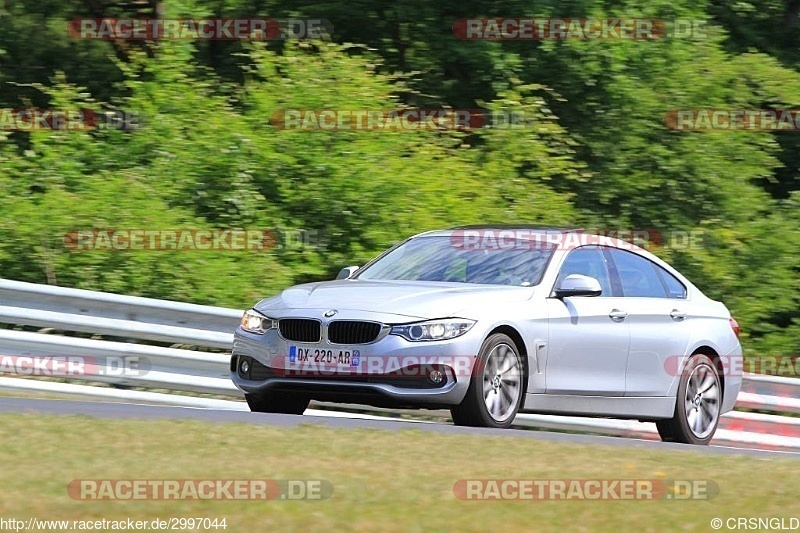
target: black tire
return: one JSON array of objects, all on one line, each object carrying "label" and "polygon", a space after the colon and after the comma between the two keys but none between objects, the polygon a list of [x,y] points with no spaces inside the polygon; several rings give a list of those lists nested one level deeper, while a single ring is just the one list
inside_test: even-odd
[{"label": "black tire", "polygon": [[[521,406],[525,388],[525,368],[519,349],[511,338],[503,334],[493,334],[485,340],[479,353],[468,390],[461,404],[450,408],[454,425],[481,427],[508,428],[512,423]],[[498,382],[486,380],[486,374],[491,368],[490,355],[501,358],[496,361],[515,361],[514,366],[502,375],[506,376]],[[508,406],[502,410],[501,417],[491,413],[484,394],[485,383],[491,385],[491,390],[488,394],[503,395],[503,402],[497,397],[492,402],[492,406],[499,405],[507,400]],[[516,398],[511,398],[515,390]],[[516,386],[513,385],[516,378]]]},{"label": "black tire", "polygon": [[268,392],[262,393],[246,393],[245,398],[252,412],[273,413],[278,413],[300,415],[307,409],[310,399],[306,396],[290,393]]},{"label": "black tire", "polygon": [[[675,403],[675,410],[671,419],[662,420],[655,422],[662,441],[701,445],[707,445],[713,437],[718,425],[722,398],[722,388],[719,373],[714,363],[708,356],[701,354],[695,354],[690,357],[681,375]],[[696,394],[692,394],[695,382],[690,383],[690,379],[699,379],[699,373],[703,372],[716,386],[716,391],[714,395],[707,391],[705,397],[701,391],[699,402],[696,406],[692,407],[687,396],[687,388],[692,398],[696,398]],[[699,415],[701,425],[707,414],[710,421],[709,427],[702,427],[702,431],[698,431],[689,420],[690,416],[696,422]],[[693,416],[690,411],[696,411]]]}]

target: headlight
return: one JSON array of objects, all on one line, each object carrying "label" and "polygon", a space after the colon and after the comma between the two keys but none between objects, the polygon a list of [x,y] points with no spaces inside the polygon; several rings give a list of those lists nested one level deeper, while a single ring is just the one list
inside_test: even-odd
[{"label": "headlight", "polygon": [[410,341],[432,341],[449,339],[457,337],[466,333],[474,325],[475,321],[464,319],[442,319],[412,324],[392,326],[390,333],[395,335],[399,335]]},{"label": "headlight", "polygon": [[264,316],[251,308],[244,313],[240,321],[241,327],[246,331],[258,334],[262,334],[271,329],[277,328],[277,320],[272,319]]}]

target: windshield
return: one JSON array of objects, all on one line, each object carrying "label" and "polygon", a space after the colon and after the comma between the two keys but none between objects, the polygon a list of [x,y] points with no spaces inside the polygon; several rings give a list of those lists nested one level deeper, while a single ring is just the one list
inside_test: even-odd
[{"label": "windshield", "polygon": [[553,250],[541,246],[531,247],[527,241],[520,241],[520,246],[511,246],[501,250],[467,247],[446,236],[422,236],[407,241],[375,262],[358,275],[359,279],[384,280],[434,281],[517,286],[533,286],[539,283]]}]

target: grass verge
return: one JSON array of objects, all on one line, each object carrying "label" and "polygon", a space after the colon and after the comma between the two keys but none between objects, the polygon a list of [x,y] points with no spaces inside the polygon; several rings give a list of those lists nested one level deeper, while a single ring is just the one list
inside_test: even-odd
[{"label": "grass verge", "polygon": [[[75,416],[19,415],[0,415],[0,517],[82,520],[148,520],[173,517],[226,518],[226,531],[307,530],[405,531],[424,530],[488,530],[496,528],[544,531],[608,531],[631,528],[638,531],[710,531],[713,517],[797,517],[796,495],[800,487],[800,463],[794,460],[712,455],[690,452],[564,444],[517,437],[442,434],[417,430],[390,431],[334,429],[316,425],[282,428],[169,420],[112,420]],[[333,485],[332,498],[321,501],[83,501],[70,499],[66,486],[74,479],[325,479]],[[609,501],[463,501],[456,498],[452,488],[458,480],[469,479],[655,479],[712,480],[721,491],[713,500]]]}]

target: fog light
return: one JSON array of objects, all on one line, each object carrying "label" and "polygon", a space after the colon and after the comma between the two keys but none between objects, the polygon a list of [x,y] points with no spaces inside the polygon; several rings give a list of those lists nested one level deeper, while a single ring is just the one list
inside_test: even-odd
[{"label": "fog light", "polygon": [[432,370],[429,375],[429,378],[432,383],[437,384],[441,383],[444,378],[444,374],[439,370]]},{"label": "fog light", "polygon": [[250,366],[249,362],[245,359],[241,361],[240,368],[240,369],[243,374],[247,374],[250,370]]}]

